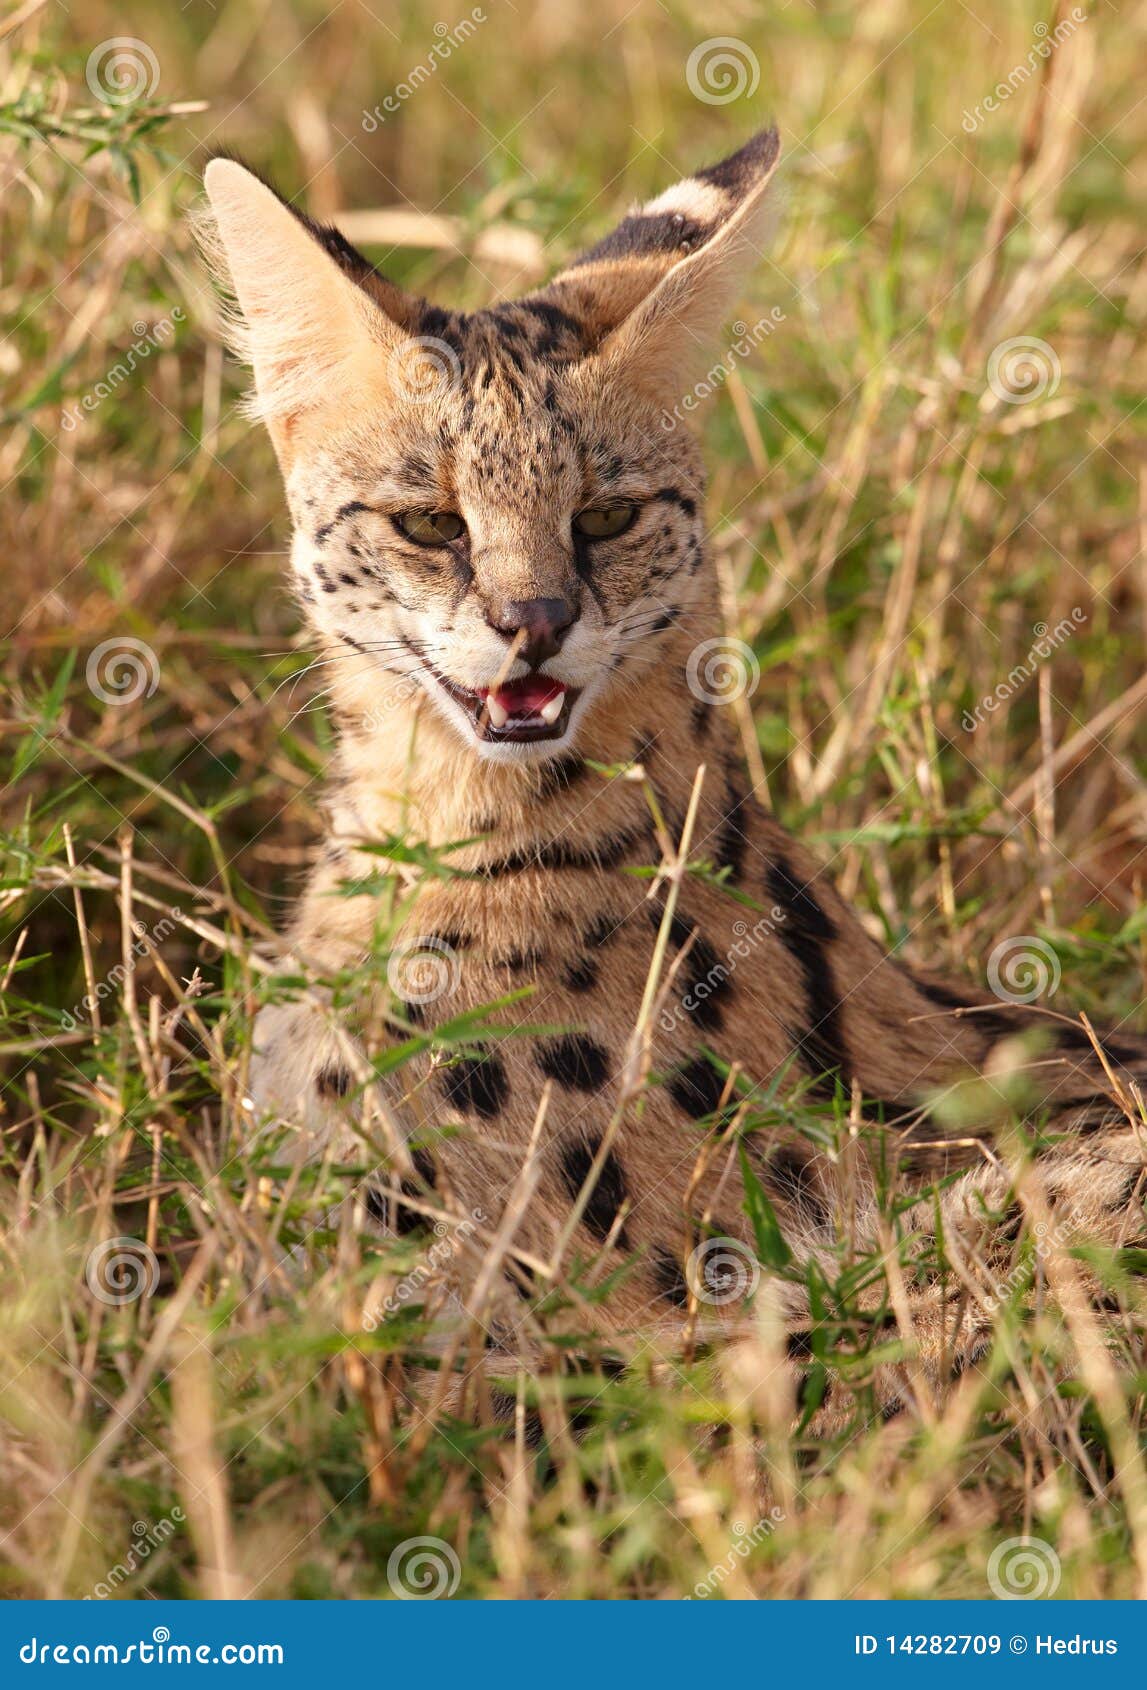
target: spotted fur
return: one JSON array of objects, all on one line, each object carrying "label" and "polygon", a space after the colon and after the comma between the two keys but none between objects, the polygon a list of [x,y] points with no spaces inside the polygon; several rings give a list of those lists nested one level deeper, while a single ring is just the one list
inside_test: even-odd
[{"label": "spotted fur", "polygon": [[[235,162],[208,168],[217,250],[287,486],[295,586],[318,646],[340,736],[329,800],[329,846],[314,870],[290,934],[295,958],[319,975],[363,963],[379,911],[371,890],[347,896],[347,883],[377,875],[378,857],[361,848],[400,835],[449,846],[460,878],[423,877],[411,897],[406,932],[445,947],[454,960],[448,991],[431,1002],[404,1002],[381,983],[351,1029],[367,1056],[529,984],[534,995],[501,1021],[542,1028],[445,1056],[431,1048],[393,1072],[382,1089],[396,1130],[433,1144],[433,1157],[382,1176],[369,1205],[376,1222],[400,1231],[417,1218],[401,1201],[426,1192],[496,1226],[538,1137],[495,1316],[503,1353],[524,1354],[523,1292],[554,1254],[576,1204],[573,1254],[592,1279],[629,1266],[592,1318],[607,1329],[676,1332],[696,1304],[685,1268],[691,1247],[718,1224],[751,1241],[729,1134],[741,1101],[797,1089],[856,1102],[916,1182],[967,1169],[904,1220],[925,1241],[939,1224],[970,1267],[1010,1249],[1007,1178],[964,1135],[949,1147],[939,1102],[969,1088],[987,1104],[1001,1051],[1040,1017],[908,970],[871,939],[813,858],[751,794],[726,712],[693,698],[685,679],[690,652],[719,631],[718,592],[706,549],[703,474],[696,442],[662,424],[734,299],[764,236],[777,141],[772,130],[631,214],[544,290],[467,315],[403,295],[339,238],[308,223]],[[1083,1231],[1126,1242],[1137,1237],[1138,1143],[1083,1030],[1055,1021],[1030,1065],[1027,1115],[1068,1140],[1046,1157],[1043,1178]],[[441,684],[477,689],[526,669],[490,618],[492,604],[565,600],[574,615],[561,647],[541,667],[580,695],[561,742],[483,746]],[[266,1009],[257,1024],[256,1098],[318,1148],[333,1129],[348,1134],[361,1087],[345,1060],[345,1038],[315,999]],[[874,1236],[873,1187],[859,1179],[859,1208],[844,1216],[837,1170],[774,1109],[776,1130],[755,1132],[747,1150],[794,1255],[826,1263],[842,1226]],[[715,872],[684,879],[676,909],[641,875],[663,856],[647,796],[678,835],[702,759],[705,771],[689,854]],[[954,1338],[937,1288],[911,1287],[929,1367],[980,1339],[971,1315]],[[409,508],[460,512],[465,533],[434,551],[406,539],[392,519]],[[618,538],[587,541],[570,528],[576,511],[632,502],[638,517]],[[643,1049],[629,1039],[663,927],[665,991]],[[1144,1045],[1119,1035],[1105,1046],[1126,1098],[1147,1073]],[[810,1353],[801,1291],[787,1284],[777,1293],[793,1327],[794,1360]],[[889,1373],[886,1412],[902,1409],[908,1388]],[[623,1092],[636,1060],[647,1076],[639,1103]]]}]

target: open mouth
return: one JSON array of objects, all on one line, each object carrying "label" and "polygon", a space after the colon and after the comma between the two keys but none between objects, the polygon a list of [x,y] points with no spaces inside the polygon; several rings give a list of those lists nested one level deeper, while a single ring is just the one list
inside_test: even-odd
[{"label": "open mouth", "polygon": [[506,682],[496,689],[469,690],[448,679],[435,670],[431,670],[437,683],[467,714],[477,738],[485,743],[517,743],[560,739],[566,733],[571,712],[580,692],[549,676],[531,674],[515,681]]}]

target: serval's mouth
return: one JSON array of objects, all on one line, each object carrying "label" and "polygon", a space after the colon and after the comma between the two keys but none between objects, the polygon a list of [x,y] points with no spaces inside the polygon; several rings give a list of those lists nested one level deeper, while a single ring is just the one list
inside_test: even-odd
[{"label": "serval's mouth", "polygon": [[434,680],[466,714],[477,740],[485,744],[524,743],[559,740],[564,736],[581,689],[571,688],[550,676],[534,673],[491,689],[468,690],[431,668]]}]

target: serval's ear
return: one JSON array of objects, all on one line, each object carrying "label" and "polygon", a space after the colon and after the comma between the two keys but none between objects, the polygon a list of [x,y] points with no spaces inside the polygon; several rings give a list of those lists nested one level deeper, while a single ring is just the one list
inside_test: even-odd
[{"label": "serval's ear", "polygon": [[613,367],[645,386],[680,386],[695,359],[707,359],[715,336],[734,307],[746,277],[762,255],[772,218],[768,190],[781,152],[776,129],[762,131],[727,159],[684,179],[626,217],[606,238],[552,281],[544,292],[585,325],[587,339],[604,366]]},{"label": "serval's ear", "polygon": [[209,162],[204,179],[210,207],[196,218],[197,233],[208,260],[230,301],[224,327],[233,350],[254,372],[255,392],[248,408],[266,422],[282,461],[295,423],[303,414],[337,406],[344,411],[348,400],[385,381],[386,362],[417,324],[421,304],[389,283],[335,231],[318,226],[292,208],[247,168],[226,157]]}]

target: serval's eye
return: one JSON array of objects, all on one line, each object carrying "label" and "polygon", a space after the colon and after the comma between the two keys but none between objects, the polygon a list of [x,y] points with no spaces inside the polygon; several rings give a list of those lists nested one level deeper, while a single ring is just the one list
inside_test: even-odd
[{"label": "serval's eye", "polygon": [[445,546],[458,539],[465,531],[465,524],[457,513],[446,511],[440,512],[406,511],[396,515],[393,519],[400,531],[409,539],[419,544],[429,546]]},{"label": "serval's eye", "polygon": [[610,506],[592,507],[575,514],[572,524],[575,532],[589,539],[613,538],[623,533],[631,526],[637,515],[637,508],[629,504],[615,504]]}]

